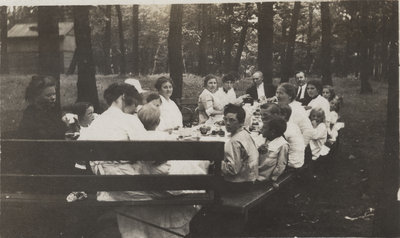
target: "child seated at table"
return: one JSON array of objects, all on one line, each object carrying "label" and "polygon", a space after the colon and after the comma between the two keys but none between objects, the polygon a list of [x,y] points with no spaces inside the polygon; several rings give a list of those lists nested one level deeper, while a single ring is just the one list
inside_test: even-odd
[{"label": "child seated at table", "polygon": [[329,102],[334,99],[336,95],[334,89],[331,85],[324,85],[322,89],[322,96],[328,100]]},{"label": "child seated at table", "polygon": [[263,125],[262,132],[263,136],[267,139],[267,142],[263,145],[259,147],[259,174],[257,180],[260,181],[270,181],[275,182],[278,178],[285,170],[288,160],[288,154],[289,146],[288,142],[284,139],[284,133],[286,129],[286,122],[281,118],[276,116],[272,116],[269,120],[265,121]]},{"label": "child seated at table", "polygon": [[326,155],[328,151],[326,151],[322,154],[321,153],[322,148],[324,147],[325,143],[327,140],[327,128],[325,122],[325,114],[322,108],[315,108],[311,110],[309,118],[310,118],[312,125],[314,129],[310,142],[310,147],[312,154],[312,160],[317,160],[320,156],[321,155]]},{"label": "child seated at table", "polygon": [[157,93],[151,93],[151,95],[150,93],[146,99],[146,103],[148,104],[149,103],[153,104],[153,105],[158,107],[160,106],[162,102],[161,101],[160,95]]},{"label": "child seated at table", "polygon": [[287,124],[287,128],[284,134],[285,138],[289,144],[288,166],[292,168],[299,168],[303,166],[305,158],[305,149],[306,145],[305,145],[302,133],[297,125],[289,121],[292,111],[290,106],[286,104],[280,104],[281,117],[285,120]]},{"label": "child seated at table", "polygon": [[[256,146],[249,132],[243,126],[246,114],[243,108],[240,106],[232,104],[228,104],[224,109],[224,119],[227,131],[231,133],[231,137],[225,144],[224,150],[225,152],[224,159],[222,162],[221,169],[225,180],[231,183],[233,189],[237,188],[239,190],[246,188],[248,182],[252,183],[255,182],[258,176],[258,160],[259,154]],[[228,184],[223,186],[226,188],[230,185]]]},{"label": "child seated at table", "polygon": [[338,135],[338,131],[345,125],[342,123],[337,123],[338,119],[340,118],[338,113],[340,108],[341,101],[340,97],[336,96],[335,98],[330,101],[330,124],[327,129],[328,131],[328,144],[332,144],[337,141],[336,140]]},{"label": "child seated at table", "polygon": [[270,117],[274,115],[276,116],[280,116],[281,112],[280,113],[280,108],[277,103],[272,103],[268,102],[270,103],[265,103],[260,106],[260,112],[262,120],[265,121],[269,119],[270,119]]}]

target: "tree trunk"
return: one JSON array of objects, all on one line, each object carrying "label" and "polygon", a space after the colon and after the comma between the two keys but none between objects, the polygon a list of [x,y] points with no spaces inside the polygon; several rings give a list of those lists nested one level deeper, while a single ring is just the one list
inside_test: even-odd
[{"label": "tree trunk", "polygon": [[111,48],[111,5],[107,5],[106,7],[105,14],[106,22],[104,32],[104,38],[103,49],[105,57],[104,74],[107,75],[111,74],[112,73],[111,66],[111,54],[110,56]]},{"label": "tree trunk", "polygon": [[174,83],[174,88],[172,98],[174,99],[178,99],[178,105],[180,99],[182,96],[182,90],[183,78],[182,74],[183,70],[182,51],[182,25],[183,9],[183,5],[176,4],[171,5],[169,28],[168,43],[168,63],[170,71],[170,76]]},{"label": "tree trunk", "polygon": [[272,68],[273,60],[273,19],[274,13],[273,8],[274,2],[264,2],[257,5],[259,10],[258,13],[258,67],[260,71],[262,71],[264,78],[264,86],[265,92],[267,97],[272,97],[274,94],[274,90],[272,84],[272,74],[273,66]]},{"label": "tree trunk", "polygon": [[132,54],[133,58],[132,59],[133,64],[132,67],[132,73],[135,75],[139,75],[139,5],[133,5],[133,37]]},{"label": "tree trunk", "polygon": [[199,44],[199,67],[198,71],[199,75],[204,76],[207,74],[208,70],[208,58],[207,60],[208,54],[208,47],[209,27],[208,23],[209,5],[207,4],[201,4],[200,7],[201,14],[200,21],[201,36]]},{"label": "tree trunk", "polygon": [[78,70],[77,93],[77,101],[89,102],[93,104],[96,112],[99,108],[99,103],[96,84],[94,61],[93,60],[91,40],[91,30],[89,24],[89,6],[73,6],[74,20],[74,29],[75,35],[76,45],[78,52],[77,58]]},{"label": "tree trunk", "polygon": [[122,19],[122,15],[120,5],[116,5],[115,7],[117,12],[118,20],[118,24],[119,42],[121,55],[120,68],[120,73],[121,75],[125,75],[126,73],[126,62],[124,41],[123,28]]},{"label": "tree trunk", "polygon": [[161,46],[161,43],[159,43],[156,51],[154,56],[153,63],[153,67],[151,73],[151,74],[155,74],[157,65],[159,51]]},{"label": "tree trunk", "polygon": [[288,39],[288,41],[286,53],[286,62],[284,67],[284,71],[282,75],[282,82],[286,82],[288,81],[290,76],[294,74],[293,69],[294,56],[293,58],[295,47],[295,43],[297,31],[297,28],[301,4],[300,2],[295,2],[292,16],[290,29]]},{"label": "tree trunk", "polygon": [[245,7],[245,11],[246,17],[241,30],[240,35],[237,52],[234,61],[232,69],[233,71],[237,72],[239,71],[240,63],[241,58],[245,43],[248,27],[248,13],[249,3],[246,3]]},{"label": "tree trunk", "polygon": [[314,10],[312,3],[310,2],[308,7],[309,19],[307,37],[307,51],[306,55],[307,65],[307,72],[309,75],[310,71],[312,62],[312,57],[311,53],[312,47],[312,41],[313,23],[313,8]]},{"label": "tree trunk", "polygon": [[398,237],[400,232],[399,225],[399,203],[397,200],[398,185],[400,180],[399,173],[399,89],[399,60],[398,56],[399,52],[398,43],[399,37],[398,26],[398,1],[392,1],[392,12],[390,20],[390,33],[391,37],[390,42],[389,69],[387,73],[388,81],[388,92],[387,115],[387,119],[385,137],[385,150],[383,158],[382,175],[381,173],[382,182],[381,182],[383,189],[379,191],[379,201],[374,222],[375,220],[375,236],[380,237]]},{"label": "tree trunk", "polygon": [[321,2],[321,20],[322,24],[321,31],[322,29],[321,50],[321,63],[322,83],[324,85],[332,85],[331,68],[331,22],[330,15],[329,2]]},{"label": "tree trunk", "polygon": [[368,29],[368,13],[369,11],[368,6],[368,2],[364,1],[360,1],[361,11],[361,15],[360,26],[361,30],[360,49],[360,58],[359,56],[360,61],[361,71],[360,73],[361,87],[360,93],[363,94],[368,93],[372,93],[372,88],[369,81],[369,73],[371,69],[371,65],[368,59],[368,51],[369,41],[368,36],[369,38]]},{"label": "tree trunk", "polygon": [[78,53],[76,48],[74,51],[74,53],[68,69],[66,73],[68,75],[74,74],[77,63],[77,55]]},{"label": "tree trunk", "polygon": [[233,4],[229,3],[223,5],[226,21],[224,27],[224,50],[223,69],[223,73],[227,73],[231,70],[232,56],[233,41],[232,38],[232,28],[231,24],[233,15]]},{"label": "tree trunk", "polygon": [[281,57],[280,61],[281,65],[280,67],[281,71],[281,78],[284,73],[286,69],[285,68],[286,60],[286,56],[287,38],[287,32],[288,22],[285,16],[282,20],[282,38]]},{"label": "tree trunk", "polygon": [[46,75],[50,75],[54,77],[56,81],[56,104],[59,110],[61,108],[60,103],[60,66],[61,68],[60,59],[60,42],[59,38],[58,13],[58,7],[54,6],[39,6],[38,9],[38,28],[39,62],[39,74]]},{"label": "tree trunk", "polygon": [[381,55],[380,54],[381,60],[381,72],[380,77],[381,81],[382,79],[385,80],[386,79],[386,75],[388,71],[388,49],[390,33],[391,33],[388,29],[387,25],[388,23],[388,17],[384,15],[382,17],[382,21],[383,29],[381,43],[381,47],[380,51]]},{"label": "tree trunk", "polygon": [[9,72],[8,62],[7,43],[7,37],[8,32],[7,25],[7,6],[1,6],[1,11],[0,15],[1,19],[1,60],[0,73],[4,74],[8,74]]}]

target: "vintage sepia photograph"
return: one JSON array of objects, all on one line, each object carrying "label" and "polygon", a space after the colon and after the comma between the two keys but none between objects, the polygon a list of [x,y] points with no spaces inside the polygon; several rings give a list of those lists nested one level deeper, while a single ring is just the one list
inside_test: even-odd
[{"label": "vintage sepia photograph", "polygon": [[76,3],[65,1],[60,2],[0,3],[1,54],[0,61],[0,238],[57,238],[262,237],[400,237],[399,111],[399,2],[390,0],[296,1],[258,1],[143,2],[133,1]]}]

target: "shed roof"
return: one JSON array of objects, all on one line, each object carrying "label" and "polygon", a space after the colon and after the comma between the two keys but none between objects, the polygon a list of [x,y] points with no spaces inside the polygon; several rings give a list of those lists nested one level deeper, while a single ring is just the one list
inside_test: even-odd
[{"label": "shed roof", "polygon": [[[8,37],[10,38],[25,37],[38,37],[37,23],[25,23],[23,24],[17,24],[12,27],[8,32]],[[59,34],[60,36],[64,36],[68,34],[73,28],[74,25],[73,22],[59,22]]]}]

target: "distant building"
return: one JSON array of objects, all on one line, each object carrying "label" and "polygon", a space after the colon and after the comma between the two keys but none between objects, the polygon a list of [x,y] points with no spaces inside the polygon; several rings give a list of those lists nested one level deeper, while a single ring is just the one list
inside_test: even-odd
[{"label": "distant building", "polygon": [[[27,23],[25,24],[15,24],[8,32],[8,44],[7,48],[9,64],[9,69],[11,73],[38,73],[38,62],[39,52],[37,23]],[[60,73],[66,72],[72,60],[75,48],[75,38],[73,28],[73,22],[60,22],[59,25],[60,45]]]}]

